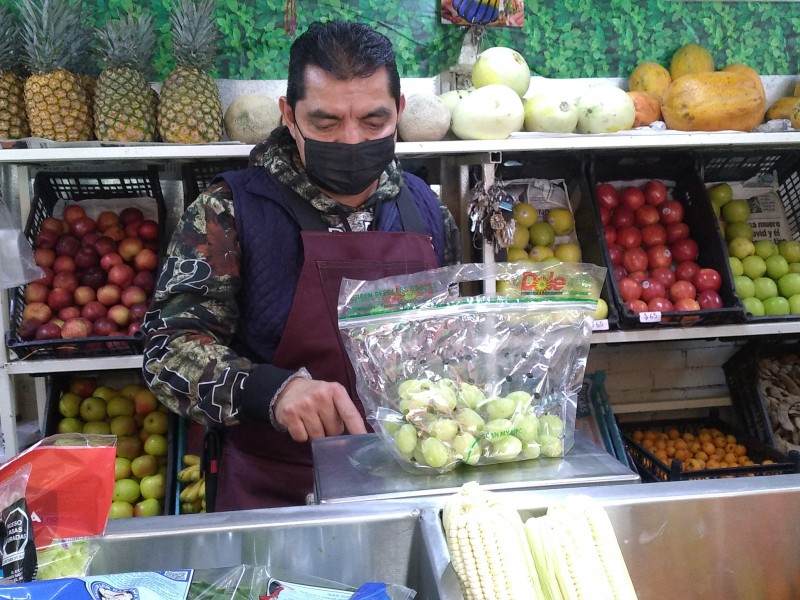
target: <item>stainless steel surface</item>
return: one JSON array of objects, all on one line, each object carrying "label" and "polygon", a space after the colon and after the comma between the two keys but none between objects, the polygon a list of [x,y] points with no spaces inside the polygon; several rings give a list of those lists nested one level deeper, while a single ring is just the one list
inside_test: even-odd
[{"label": "stainless steel surface", "polygon": [[475,480],[488,489],[499,490],[517,490],[552,487],[618,484],[640,482],[639,476],[578,432],[573,447],[563,459],[547,458],[476,467],[458,468],[442,475],[427,475],[406,472],[391,454],[377,434],[354,435],[323,438],[311,443],[314,460],[315,500],[318,504],[440,495],[453,493],[466,481]]}]

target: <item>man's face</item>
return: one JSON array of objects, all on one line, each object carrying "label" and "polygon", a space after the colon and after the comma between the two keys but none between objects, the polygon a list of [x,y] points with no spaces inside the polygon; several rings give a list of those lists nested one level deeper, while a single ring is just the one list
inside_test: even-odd
[{"label": "man's face", "polygon": [[286,102],[285,96],[279,101],[284,120],[297,144],[301,158],[305,164],[304,137],[320,141],[353,144],[385,137],[394,133],[406,100],[401,96],[399,112],[389,89],[388,73],[382,68],[370,77],[344,81],[336,80],[317,67],[308,66],[305,73],[305,97],[298,101],[293,111]]}]

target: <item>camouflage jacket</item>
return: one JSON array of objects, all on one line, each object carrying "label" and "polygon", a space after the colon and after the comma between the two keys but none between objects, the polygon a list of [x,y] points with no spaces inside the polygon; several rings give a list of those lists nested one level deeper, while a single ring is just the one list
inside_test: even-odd
[{"label": "camouflage jacket", "polygon": [[[225,181],[216,181],[186,209],[167,248],[167,254],[150,311],[144,320],[145,346],[143,372],[145,379],[160,401],[173,411],[200,423],[232,425],[248,420],[270,421],[270,401],[294,373],[269,365],[259,365],[237,354],[230,348],[239,319],[237,296],[240,289],[240,252],[231,190]],[[358,209],[346,207],[324,196],[307,178],[293,140],[285,128],[280,128],[252,151],[250,163],[265,169],[312,204],[332,226],[340,225],[345,215],[352,231],[366,231],[372,219],[372,210],[378,198],[393,198],[399,193],[403,175],[398,161],[394,161],[382,175],[376,193]],[[444,250],[445,264],[455,264],[460,258],[459,234],[453,217],[442,203],[446,244]],[[201,288],[187,290],[185,284],[191,266],[201,264],[209,271]],[[248,378],[255,383],[248,388]]]}]

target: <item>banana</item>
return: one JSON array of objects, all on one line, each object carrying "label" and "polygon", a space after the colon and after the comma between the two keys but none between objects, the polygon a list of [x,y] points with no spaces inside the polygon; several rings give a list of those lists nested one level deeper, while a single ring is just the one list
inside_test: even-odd
[{"label": "banana", "polygon": [[183,464],[187,466],[192,466],[200,464],[200,456],[192,454],[183,454]]},{"label": "banana", "polygon": [[179,499],[183,502],[192,502],[196,501],[199,497],[200,486],[203,480],[199,480],[190,484],[183,489],[179,495]]},{"label": "banana", "polygon": [[200,485],[199,492],[198,494],[199,498],[204,500],[206,496],[205,493],[205,478],[203,477],[200,481]]},{"label": "banana", "polygon": [[177,477],[179,481],[184,483],[192,481],[197,481],[200,477],[200,464],[195,464],[193,465],[187,466],[182,469],[178,472]]}]

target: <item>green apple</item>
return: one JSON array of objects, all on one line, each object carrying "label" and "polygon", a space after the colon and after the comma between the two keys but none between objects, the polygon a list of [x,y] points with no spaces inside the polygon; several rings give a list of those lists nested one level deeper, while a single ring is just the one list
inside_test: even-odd
[{"label": "green apple", "polygon": [[529,261],[530,259],[527,251],[523,248],[507,248],[506,253],[508,262],[514,262]]},{"label": "green apple", "polygon": [[528,228],[538,221],[538,213],[536,208],[531,204],[524,202],[519,202],[513,206],[513,218],[519,226]]},{"label": "green apple", "polygon": [[142,478],[140,482],[140,490],[142,498],[146,499],[155,498],[153,499],[163,500],[166,493],[166,478],[162,475],[157,473],[152,475],[148,475]]},{"label": "green apple", "polygon": [[131,462],[129,459],[122,457],[115,457],[115,481],[122,479],[130,478],[132,474],[131,466]]},{"label": "green apple", "polygon": [[92,395],[96,397],[101,398],[107,401],[109,400],[118,394],[117,390],[106,385],[98,385],[95,389]]},{"label": "green apple", "polygon": [[141,480],[145,477],[155,475],[158,471],[159,466],[157,457],[147,454],[143,454],[133,459],[130,464],[131,471],[133,475]]},{"label": "green apple", "polygon": [[166,434],[168,430],[169,417],[166,413],[157,410],[150,413],[144,418],[142,426],[146,432],[153,433]]},{"label": "green apple", "polygon": [[556,236],[566,235],[570,233],[574,230],[574,219],[571,211],[567,208],[553,208],[549,210],[547,219],[548,223],[552,226]]},{"label": "green apple", "polygon": [[778,252],[790,263],[800,263],[800,241],[790,240],[783,240],[778,243]]},{"label": "green apple", "polygon": [[721,212],[723,217],[728,224],[739,222],[746,222],[750,215],[750,208],[747,200],[737,199],[733,199],[721,206]]},{"label": "green apple", "polygon": [[75,433],[82,432],[84,422],[80,418],[74,417],[66,417],[58,421],[57,430],[58,433]]},{"label": "green apple", "polygon": [[542,246],[536,245],[531,248],[528,254],[530,259],[535,262],[539,262],[547,258],[554,256],[553,248],[546,246]]},{"label": "green apple", "polygon": [[144,452],[153,456],[166,456],[168,447],[167,437],[164,434],[153,433],[148,435],[144,442]]},{"label": "green apple", "polygon": [[798,294],[790,297],[789,299],[790,313],[794,315],[800,315],[800,294]]},{"label": "green apple", "polygon": [[528,246],[530,240],[530,233],[527,228],[519,226],[515,228],[511,243],[509,248],[524,249]]},{"label": "green apple", "polygon": [[779,249],[777,244],[771,240],[765,239],[754,241],[755,250],[755,254],[765,259],[768,257],[779,253]]},{"label": "green apple", "polygon": [[765,310],[762,301],[754,297],[748,297],[742,299],[742,303],[746,312],[754,316],[765,316]]},{"label": "green apple", "polygon": [[75,417],[79,416],[79,409],[82,399],[77,393],[69,392],[64,392],[59,400],[59,412],[62,417]]},{"label": "green apple", "polygon": [[88,421],[83,425],[82,433],[92,435],[111,435],[110,426],[108,422],[102,421]]},{"label": "green apple", "polygon": [[743,238],[752,241],[753,237],[753,231],[751,226],[746,222],[733,222],[727,224],[725,236],[727,241],[730,241],[736,238]]},{"label": "green apple", "polygon": [[123,436],[118,438],[117,443],[116,455],[119,457],[125,457],[132,461],[137,457],[142,454],[142,442],[137,435],[133,435],[129,436]]},{"label": "green apple", "polygon": [[742,299],[753,297],[755,294],[755,290],[753,280],[744,275],[734,276],[734,284],[737,295]]},{"label": "green apple", "polygon": [[733,192],[729,183],[724,182],[710,186],[707,191],[710,201],[721,208],[723,206],[732,200]]},{"label": "green apple", "polygon": [[789,271],[795,273],[800,273],[800,262],[793,262],[789,263]]},{"label": "green apple", "polygon": [[132,503],[121,501],[114,501],[111,505],[108,517],[109,519],[126,518],[134,517],[134,511]]},{"label": "green apple", "polygon": [[[763,303],[765,299],[778,296],[778,290],[776,282],[768,277],[760,277],[753,280],[754,292],[755,297],[761,300]],[[765,305],[765,311],[766,309],[766,303]]]},{"label": "green apple", "polygon": [[533,245],[544,246],[551,247],[554,243],[556,235],[552,225],[545,221],[541,221],[534,224],[529,228],[530,240]]},{"label": "green apple", "polygon": [[778,254],[774,254],[765,259],[766,269],[766,275],[774,280],[778,279],[789,272],[789,267],[788,263],[784,257]]},{"label": "green apple", "polygon": [[755,253],[754,245],[751,241],[744,238],[735,238],[728,243],[728,251],[730,255],[743,260],[745,257]]},{"label": "green apple", "polygon": [[780,295],[786,298],[790,298],[800,293],[800,273],[795,273],[791,272],[780,277],[777,283]]},{"label": "green apple", "polygon": [[85,421],[104,421],[107,415],[106,406],[106,401],[99,397],[91,396],[82,400],[79,410],[81,418]]},{"label": "green apple", "polygon": [[155,498],[148,498],[136,503],[134,506],[134,517],[146,517],[159,516],[161,513],[161,501]]},{"label": "green apple", "polygon": [[602,298],[598,298],[597,306],[595,311],[594,318],[595,320],[599,320],[606,319],[609,311],[607,302]]},{"label": "green apple", "polygon": [[790,304],[787,298],[779,296],[773,296],[763,300],[764,309],[766,315],[786,315],[790,314]]},{"label": "green apple", "polygon": [[107,405],[106,409],[109,417],[124,416],[133,416],[135,413],[135,406],[132,399],[121,395],[116,395],[107,401]]},{"label": "green apple", "polygon": [[744,275],[752,279],[755,279],[764,275],[767,269],[765,261],[763,257],[754,254],[749,256],[744,257],[741,261],[742,270]]},{"label": "green apple", "polygon": [[125,478],[114,481],[112,501],[121,501],[133,503],[137,501],[140,497],[140,491],[139,482],[132,478]]},{"label": "green apple", "polygon": [[744,274],[742,262],[739,258],[733,256],[729,256],[729,262],[732,274],[733,277],[737,276]]},{"label": "green apple", "polygon": [[582,257],[580,246],[576,243],[572,242],[567,242],[555,246],[554,253],[555,257],[564,262],[577,263],[581,261]]},{"label": "green apple", "polygon": [[110,422],[110,433],[119,437],[136,435],[138,431],[139,427],[134,416],[119,415],[112,418]]}]

